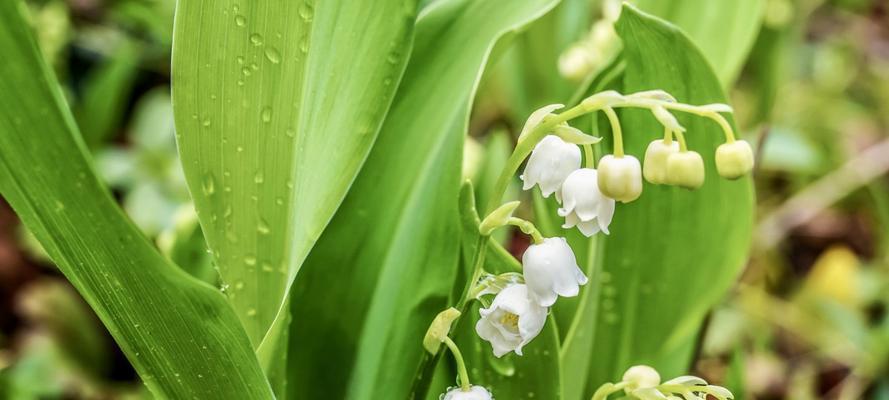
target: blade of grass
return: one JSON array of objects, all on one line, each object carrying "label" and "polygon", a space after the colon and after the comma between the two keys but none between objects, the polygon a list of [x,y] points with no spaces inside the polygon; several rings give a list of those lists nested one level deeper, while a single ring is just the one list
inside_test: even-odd
[{"label": "blade of grass", "polygon": [[272,394],[246,336],[234,313],[217,290],[194,279],[162,257],[124,215],[97,177],[54,76],[43,61],[22,12],[23,6],[19,1],[2,1],[0,5],[0,45],[5,59],[0,66],[0,156],[0,191],[64,273],[102,320],[150,390],[159,398],[270,399]]}]

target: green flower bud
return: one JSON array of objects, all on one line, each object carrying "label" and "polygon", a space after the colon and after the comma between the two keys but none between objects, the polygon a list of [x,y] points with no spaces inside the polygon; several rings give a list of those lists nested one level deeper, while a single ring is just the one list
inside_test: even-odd
[{"label": "green flower bud", "polygon": [[699,188],[703,185],[705,177],[705,170],[702,157],[697,152],[689,151],[675,153],[669,156],[667,160],[666,177],[667,183],[689,189],[695,189]]},{"label": "green flower bud", "polygon": [[481,223],[479,227],[479,233],[483,236],[490,236],[494,230],[503,226],[507,225],[515,210],[520,205],[520,201],[513,201],[502,205],[489,214]]},{"label": "green flower bud", "polygon": [[622,381],[628,384],[625,389],[626,393],[629,393],[635,390],[649,388],[654,388],[660,384],[660,376],[654,368],[644,365],[638,365],[629,368],[622,377]]},{"label": "green flower bud", "polygon": [[715,158],[718,173],[723,177],[729,179],[737,179],[751,171],[754,165],[754,158],[753,151],[749,143],[743,140],[737,140],[730,143],[724,143],[717,148]]},{"label": "green flower bud", "polygon": [[663,140],[659,139],[650,143],[645,154],[643,166],[643,175],[646,180],[653,184],[662,184],[666,183],[667,169],[667,160],[670,155],[679,152],[679,145],[677,141],[671,141],[669,145]]},{"label": "green flower bud", "polygon": [[598,170],[598,184],[602,194],[615,200],[625,203],[633,201],[641,195],[642,191],[642,174],[640,162],[634,157],[629,155],[625,155],[621,157],[615,157],[611,155],[607,155],[599,161]]},{"label": "green flower bud", "polygon": [[428,328],[423,340],[423,347],[431,354],[435,354],[438,350],[441,344],[448,335],[452,324],[461,314],[461,312],[455,308],[451,307],[439,313],[435,318]]}]

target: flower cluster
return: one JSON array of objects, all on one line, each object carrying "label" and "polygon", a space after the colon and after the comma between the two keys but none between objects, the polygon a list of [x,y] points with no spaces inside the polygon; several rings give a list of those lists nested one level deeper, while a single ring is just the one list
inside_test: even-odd
[{"label": "flower cluster", "polygon": [[561,75],[573,81],[580,81],[605,67],[608,63],[616,57],[622,48],[622,44],[614,28],[613,24],[619,17],[622,1],[618,0],[604,0],[602,4],[602,14],[603,18],[593,23],[587,35],[572,45],[561,54],[558,60],[558,68]]},{"label": "flower cluster", "polygon": [[[688,149],[684,134],[685,130],[670,111],[680,111],[711,119],[723,129],[726,141],[715,150],[715,161],[718,174],[727,179],[737,179],[752,170],[754,161],[752,149],[747,142],[735,139],[731,126],[721,114],[731,112],[731,108],[723,104],[695,106],[680,103],[664,91],[650,91],[624,95],[610,90],[586,98],[579,105],[558,114],[553,113],[563,105],[546,106],[532,113],[519,136],[517,145],[495,187],[491,211],[479,225],[479,233],[484,240],[478,248],[473,274],[461,305],[476,300],[483,303],[475,329],[480,338],[489,342],[496,358],[514,352],[521,357],[524,347],[543,330],[549,310],[560,297],[574,297],[589,280],[579,267],[574,253],[565,237],[543,237],[533,223],[513,216],[520,202],[512,201],[495,208],[518,167],[527,159],[521,178],[524,191],[538,186],[544,198],[554,197],[565,229],[577,228],[583,235],[590,237],[600,232],[608,235],[617,202],[628,203],[640,198],[644,181],[695,189],[703,185],[705,177],[704,162],[700,154]],[[696,393],[708,394],[721,399],[731,398],[731,394],[719,387],[708,385],[698,378],[682,377],[661,384],[657,372],[647,366],[632,367],[620,383],[603,385],[600,400],[621,389],[635,398],[697,398]],[[487,239],[494,230],[511,224],[530,236],[533,242],[522,256],[522,272],[483,276],[483,263]],[[429,329],[423,344],[430,353],[435,353],[443,342],[447,345],[457,361],[460,387],[449,390],[442,398],[451,400],[492,399],[490,392],[483,387],[471,385],[459,350],[448,334],[452,322],[460,316],[460,311],[453,308],[440,313]],[[650,143],[644,155],[644,165],[634,156],[624,153],[621,127],[615,108],[632,107],[648,109],[664,129],[664,137]],[[614,151],[595,162],[592,146],[601,140],[568,125],[570,119],[601,110],[610,122]]]},{"label": "flower cluster", "polygon": [[637,399],[697,400],[704,400],[712,397],[721,400],[734,399],[733,394],[726,388],[715,385],[709,385],[705,380],[695,376],[681,376],[662,383],[660,376],[654,368],[644,365],[638,365],[629,368],[624,374],[621,381],[616,383],[606,383],[599,387],[593,396],[591,400],[605,400],[610,395],[622,391],[626,396],[622,398]]},{"label": "flower cluster", "polygon": [[500,357],[510,352],[522,355],[522,348],[542,331],[548,312],[548,308],[554,304],[559,296],[570,297],[578,295],[580,286],[586,284],[588,280],[578,266],[573,252],[565,239],[558,237],[543,239],[541,243],[531,245],[525,252],[523,258],[523,283],[511,283],[497,293],[489,307],[480,309],[480,318],[476,325],[476,331],[481,338],[491,343],[494,355]]}]

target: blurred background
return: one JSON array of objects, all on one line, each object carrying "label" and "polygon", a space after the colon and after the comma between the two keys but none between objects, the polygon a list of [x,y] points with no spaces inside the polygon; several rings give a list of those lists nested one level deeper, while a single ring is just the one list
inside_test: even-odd
[{"label": "blurred background", "polygon": [[[889,0],[765,0],[757,35],[735,85],[729,91],[743,135],[760,148],[756,178],[758,209],[753,249],[744,275],[707,320],[693,373],[730,388],[739,399],[889,399],[889,133]],[[217,280],[193,211],[176,152],[170,92],[170,57],[174,0],[29,0],[33,24],[44,54],[58,76],[98,170],[128,214],[168,257],[214,284]],[[127,399],[150,398],[123,355],[98,320],[16,218],[15,213],[0,198],[0,399]],[[568,101],[585,76],[605,67],[621,50],[610,26],[610,4],[601,0],[565,0],[552,14],[575,14],[568,24],[545,17],[497,51],[499,61],[488,68],[479,91],[464,160],[464,174],[483,189],[511,149],[514,137],[529,112],[545,104]]]}]

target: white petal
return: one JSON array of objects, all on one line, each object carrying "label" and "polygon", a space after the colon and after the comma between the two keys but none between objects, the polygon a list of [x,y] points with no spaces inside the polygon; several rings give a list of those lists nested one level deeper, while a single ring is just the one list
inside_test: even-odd
[{"label": "white petal", "polygon": [[476,331],[480,338],[491,343],[493,352],[496,357],[500,357],[514,350],[521,342],[521,338],[517,335],[511,340],[501,335],[501,331],[491,322],[493,321],[483,318],[476,323]]},{"label": "white petal", "polygon": [[546,307],[550,306],[555,303],[557,296],[553,289],[552,274],[551,267],[552,263],[549,259],[548,251],[548,247],[545,242],[544,244],[530,246],[525,252],[523,256],[523,272],[530,296],[540,305]]},{"label": "white petal", "polygon": [[609,227],[612,221],[615,211],[615,200],[604,196],[602,198],[598,205],[598,209],[597,222],[600,230],[606,234],[610,234],[608,227]]},{"label": "white petal", "polygon": [[567,296],[575,296],[579,290],[578,273],[579,269],[573,252],[564,238],[546,238],[543,243],[529,246],[523,257],[523,269],[526,284],[530,292],[530,296],[539,306],[548,307],[555,303],[558,295]]},{"label": "white petal", "polygon": [[528,304],[528,289],[527,285],[521,284],[511,284],[502,290],[495,298],[491,305],[490,309],[500,309],[517,315],[521,315],[526,311]]},{"label": "white petal", "polygon": [[[573,227],[577,225],[581,222],[580,220],[574,212],[561,216],[565,217],[565,222],[562,226],[562,228],[567,229],[573,228]],[[560,210],[560,216],[561,214],[561,208]]]},{"label": "white petal", "polygon": [[469,391],[464,391],[459,387],[451,388],[442,398],[442,400],[493,400],[492,394],[482,386],[472,385]]},{"label": "white petal", "polygon": [[519,329],[522,339],[515,351],[517,355],[522,355],[522,347],[539,335],[545,325],[547,313],[547,309],[532,304],[526,313],[521,316],[519,320]]},{"label": "white petal", "polygon": [[596,234],[600,231],[600,227],[598,222],[598,218],[588,221],[582,221],[577,224],[578,229],[587,237],[591,237]]}]

